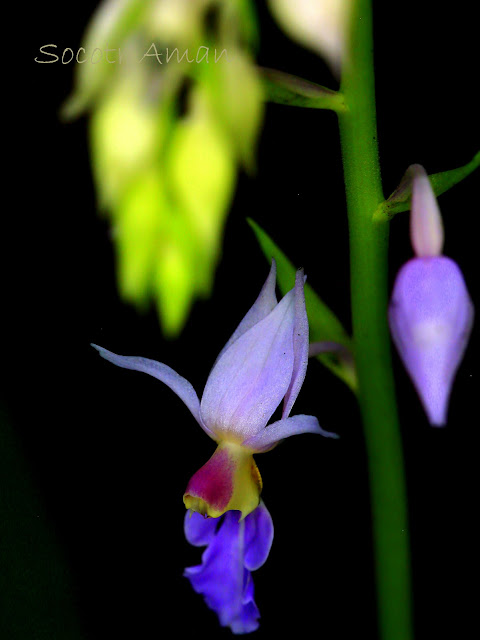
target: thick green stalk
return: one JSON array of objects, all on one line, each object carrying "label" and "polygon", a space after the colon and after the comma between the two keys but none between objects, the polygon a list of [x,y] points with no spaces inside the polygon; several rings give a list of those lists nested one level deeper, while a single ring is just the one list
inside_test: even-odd
[{"label": "thick green stalk", "polygon": [[406,498],[402,445],[397,415],[387,319],[388,290],[387,279],[388,222],[372,221],[373,213],[383,198],[378,154],[375,105],[371,8],[369,0],[356,0],[342,77],[341,89],[348,111],[339,114],[339,119],[349,222],[351,269],[351,291],[354,344],[359,386],[359,399],[364,429],[369,468],[378,602],[379,633],[382,640],[412,640],[411,595]]}]

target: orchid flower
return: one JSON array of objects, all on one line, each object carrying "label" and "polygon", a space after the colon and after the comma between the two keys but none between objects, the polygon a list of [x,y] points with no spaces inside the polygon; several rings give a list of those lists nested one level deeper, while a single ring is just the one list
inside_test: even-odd
[{"label": "orchid flower", "polygon": [[[155,377],[171,388],[185,403],[200,426],[218,444],[215,453],[190,479],[184,495],[184,503],[189,511],[185,520],[185,535],[190,544],[207,547],[200,566],[188,568],[185,573],[195,590],[203,595],[208,606],[217,612],[222,626],[229,626],[234,633],[245,633],[257,629],[259,613],[253,598],[253,584],[250,573],[262,565],[267,558],[273,537],[273,522],[260,497],[262,480],[252,454],[268,451],[289,436],[310,432],[332,437],[338,437],[320,428],[317,418],[305,415],[289,416],[305,377],[309,347],[308,323],[305,306],[303,270],[296,273],[295,287],[278,303],[275,295],[276,265],[273,260],[270,272],[258,298],[241,322],[217,358],[206,384],[201,402],[190,383],[165,364],[139,357],[120,356],[93,344],[102,357],[121,367],[145,372]],[[266,425],[283,399],[281,419]]]},{"label": "orchid flower", "polygon": [[[276,266],[273,260],[270,273],[257,299],[220,353],[207,380],[201,402],[190,383],[165,364],[139,357],[120,356],[93,344],[102,357],[119,366],[148,373],[165,383],[183,400],[201,427],[218,445],[209,461],[195,473],[188,483],[184,496],[185,507],[203,515],[216,518],[230,510],[239,510],[244,518],[258,506],[263,482],[252,454],[268,451],[289,436],[309,432],[336,437],[320,428],[317,418],[305,415],[289,416],[305,377],[309,350],[308,323],[305,306],[303,270],[297,271],[295,287],[278,303],[275,296]],[[283,398],[282,418],[267,426],[269,420]]]},{"label": "orchid flower", "polygon": [[444,233],[440,211],[427,174],[421,165],[412,165],[409,170],[412,175],[412,199],[410,223],[411,240],[416,256],[403,266],[396,277],[389,312],[390,329],[399,353],[420,397],[430,422],[434,426],[442,426],[446,423],[449,398],[455,374],[462,359],[472,329],[474,310],[461,270],[454,261],[442,255]]}]

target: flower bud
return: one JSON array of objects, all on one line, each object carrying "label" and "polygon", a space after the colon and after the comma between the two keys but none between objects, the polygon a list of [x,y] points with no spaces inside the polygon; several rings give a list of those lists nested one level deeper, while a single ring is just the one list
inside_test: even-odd
[{"label": "flower bud", "polygon": [[410,223],[411,240],[416,256],[401,268],[396,278],[389,310],[389,320],[392,337],[402,360],[415,386],[431,424],[435,426],[442,426],[446,424],[449,397],[455,375],[463,356],[472,327],[474,310],[463,276],[457,264],[450,259],[441,255],[443,243],[443,227],[439,208],[427,174],[421,165],[414,165],[409,169],[412,176],[412,203]]},{"label": "flower bud", "polygon": [[292,39],[320,54],[327,62],[336,76],[340,76],[341,65],[345,54],[345,44],[347,31],[352,9],[352,0],[269,0],[270,9],[278,23]]},{"label": "flower bud", "polygon": [[462,359],[469,337],[473,320],[473,308],[462,273],[456,263],[447,257],[440,256],[428,258],[415,258],[406,263],[399,272],[395,282],[389,313],[390,329],[398,351],[421,399],[430,422],[433,426],[443,426],[446,422],[449,397],[455,374]]}]

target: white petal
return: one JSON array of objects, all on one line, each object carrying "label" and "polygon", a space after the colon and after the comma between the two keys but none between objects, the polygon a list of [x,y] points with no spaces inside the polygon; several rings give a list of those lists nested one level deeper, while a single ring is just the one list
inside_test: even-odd
[{"label": "white petal", "polygon": [[256,324],[233,343],[218,360],[209,376],[201,402],[201,411],[205,424],[216,433],[230,433],[242,439],[249,437],[264,427],[288,390],[292,375],[294,358],[293,345],[294,305],[294,294],[293,290],[286,295],[269,315]]},{"label": "white petal", "polygon": [[275,293],[276,277],[276,261],[272,259],[271,269],[265,282],[255,302],[244,317],[218,356],[217,361],[229,347],[232,344],[247,331],[264,318],[275,308],[277,301]]}]

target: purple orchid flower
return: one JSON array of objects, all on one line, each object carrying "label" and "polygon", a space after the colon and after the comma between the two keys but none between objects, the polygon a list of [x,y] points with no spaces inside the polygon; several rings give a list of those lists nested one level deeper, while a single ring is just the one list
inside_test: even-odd
[{"label": "purple orchid flower", "polygon": [[[309,347],[308,324],[305,306],[303,270],[297,271],[295,287],[278,303],[275,294],[276,266],[273,260],[270,273],[257,299],[219,355],[208,378],[201,402],[190,383],[165,364],[139,357],[120,356],[93,344],[102,357],[119,366],[148,373],[170,387],[185,403],[201,427],[217,444],[217,449],[207,463],[196,472],[187,485],[183,500],[188,510],[185,521],[185,535],[191,544],[207,547],[200,566],[187,568],[185,573],[195,590],[203,595],[208,606],[218,614],[221,625],[230,627],[234,633],[246,633],[257,629],[259,613],[253,598],[253,583],[250,572],[260,567],[267,558],[273,538],[273,524],[269,513],[260,498],[262,480],[252,454],[268,451],[289,436],[309,432],[332,437],[337,435],[321,430],[316,417],[304,415],[289,416],[305,377]],[[267,426],[269,420],[283,399],[282,418]]]},{"label": "purple orchid flower", "polygon": [[[93,344],[102,357],[119,366],[148,373],[165,383],[183,400],[201,427],[218,445],[212,457],[189,481],[184,497],[186,507],[209,517],[218,517],[230,510],[240,510],[243,519],[259,505],[262,480],[252,454],[268,451],[289,436],[308,432],[337,437],[321,429],[316,417],[304,415],[289,416],[304,380],[307,366],[309,341],[307,316],[305,307],[303,270],[298,270],[294,287],[278,304],[275,295],[276,267],[273,260],[270,273],[257,299],[219,355],[209,376],[200,402],[191,384],[165,364],[139,357],[119,356]],[[283,398],[283,409],[281,419],[267,426],[269,420]]]},{"label": "purple orchid flower", "polygon": [[462,273],[455,262],[441,254],[443,246],[443,229],[440,211],[427,174],[421,165],[412,165],[409,169],[412,179],[412,199],[410,225],[412,245],[417,256],[410,260],[400,269],[395,282],[389,312],[390,329],[398,351],[419,395],[430,422],[434,426],[444,426],[447,418],[448,403],[454,378],[466,348],[473,322],[474,310]]},{"label": "purple orchid flower", "polygon": [[260,614],[254,600],[254,587],[251,572],[263,565],[268,556],[273,539],[273,524],[270,514],[261,500],[259,506],[242,520],[239,511],[230,511],[218,519],[206,518],[197,513],[189,511],[185,517],[184,527],[187,540],[193,545],[207,547],[202,557],[202,565],[187,568],[184,574],[189,580],[194,590],[203,596],[208,607],[214,610],[218,615],[221,626],[228,626],[234,634],[248,633],[256,630],[259,625],[258,619]]}]

